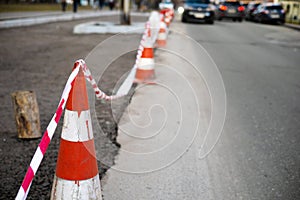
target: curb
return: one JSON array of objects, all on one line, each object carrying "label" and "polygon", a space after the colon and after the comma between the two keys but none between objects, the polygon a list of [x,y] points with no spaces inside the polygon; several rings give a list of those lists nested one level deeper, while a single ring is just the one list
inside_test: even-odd
[{"label": "curb", "polygon": [[76,25],[73,29],[73,33],[76,34],[91,34],[95,33],[102,34],[110,33],[115,34],[121,33],[128,34],[139,33],[139,34],[144,32],[144,27],[145,23],[132,23],[130,26],[126,25],[120,25],[110,22],[98,21],[100,22],[93,21],[91,22],[89,22]]},{"label": "curb", "polygon": [[[49,16],[31,17],[25,17],[27,18],[22,17],[18,19],[15,19],[0,21],[0,29],[12,28],[17,27],[22,27],[36,25],[49,23],[53,22],[70,21],[74,20],[92,18],[106,16],[111,16],[116,15],[121,13],[118,11],[108,11],[106,12],[101,12],[81,13],[75,13],[63,15],[55,16],[47,15]],[[149,13],[133,13],[135,12],[131,13],[132,16],[149,16]]]},{"label": "curb", "polygon": [[285,26],[285,27],[296,30],[300,31],[300,25],[292,24],[287,23],[283,25]]}]

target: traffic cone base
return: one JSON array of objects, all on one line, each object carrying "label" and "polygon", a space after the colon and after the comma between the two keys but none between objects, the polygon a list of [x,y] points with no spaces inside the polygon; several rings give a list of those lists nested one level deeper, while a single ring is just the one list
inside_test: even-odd
[{"label": "traffic cone base", "polygon": [[159,38],[156,42],[158,47],[162,47],[166,46],[166,40],[159,40]]},{"label": "traffic cone base", "polygon": [[54,182],[53,184],[54,186],[51,192],[51,200],[57,199],[61,200],[62,199],[71,200],[75,199],[86,200],[101,200],[102,198],[100,183],[99,175],[97,174],[96,176],[90,179],[79,181],[74,181],[66,180],[56,177],[54,178]]},{"label": "traffic cone base", "polygon": [[135,82],[138,83],[144,83],[151,82],[151,79],[152,81],[155,77],[154,69],[146,70],[137,68],[139,69],[136,70],[136,74],[135,78],[136,76]]}]

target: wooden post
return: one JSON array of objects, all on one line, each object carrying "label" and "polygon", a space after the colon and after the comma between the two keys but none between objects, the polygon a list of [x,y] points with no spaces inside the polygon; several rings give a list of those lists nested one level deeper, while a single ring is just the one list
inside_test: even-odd
[{"label": "wooden post", "polygon": [[11,94],[15,117],[18,134],[18,138],[37,138],[41,137],[40,121],[39,116],[39,111],[35,93],[32,91],[17,91]]}]

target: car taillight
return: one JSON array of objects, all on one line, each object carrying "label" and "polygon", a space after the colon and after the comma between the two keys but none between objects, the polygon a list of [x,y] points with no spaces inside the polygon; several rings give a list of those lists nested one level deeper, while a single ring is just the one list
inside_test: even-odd
[{"label": "car taillight", "polygon": [[220,5],[219,9],[222,11],[226,11],[227,10],[227,6],[223,5]]},{"label": "car taillight", "polygon": [[264,10],[263,12],[262,10],[262,13],[267,15],[268,13],[269,15],[269,11],[268,10]]},{"label": "car taillight", "polygon": [[239,6],[238,9],[239,12],[243,12],[245,10],[244,6]]}]

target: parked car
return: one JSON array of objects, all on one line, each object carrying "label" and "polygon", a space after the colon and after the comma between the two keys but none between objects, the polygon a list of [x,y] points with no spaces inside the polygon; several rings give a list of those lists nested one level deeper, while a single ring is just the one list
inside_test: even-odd
[{"label": "parked car", "polygon": [[255,20],[254,19],[253,13],[257,8],[260,4],[261,3],[254,2],[250,2],[246,8],[245,15],[245,19],[251,21]]},{"label": "parked car", "polygon": [[234,21],[238,20],[238,21],[242,22],[243,21],[245,8],[240,2],[236,1],[226,1],[221,3],[220,3],[217,10],[216,17],[218,20],[222,20],[224,18],[228,18],[233,20]]},{"label": "parked car", "polygon": [[181,21],[184,22],[204,22],[209,24],[213,24],[214,23],[215,13],[214,14],[215,7],[210,2],[210,0],[185,0],[182,5],[181,4],[178,8],[178,13],[181,14]]},{"label": "parked car", "polygon": [[171,0],[162,0],[161,4],[160,2],[159,4],[159,8],[160,10],[165,9],[174,9],[174,5]]},{"label": "parked car", "polygon": [[265,3],[267,4],[262,4],[258,6],[258,8],[254,11],[253,16],[254,14],[254,19],[256,22],[265,23],[285,23],[285,12],[282,6],[283,5],[272,3]]}]

